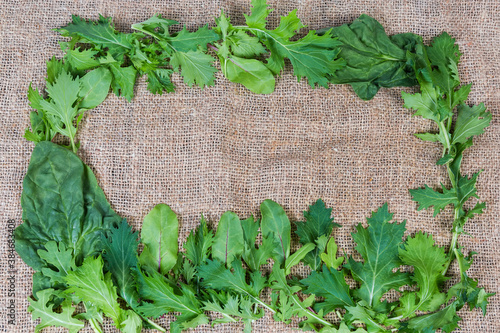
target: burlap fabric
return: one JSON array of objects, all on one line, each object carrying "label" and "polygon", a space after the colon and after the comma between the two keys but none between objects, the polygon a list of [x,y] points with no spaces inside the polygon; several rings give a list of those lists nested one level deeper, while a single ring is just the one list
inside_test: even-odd
[{"label": "burlap fabric", "polygon": [[[450,239],[451,210],[432,218],[432,211],[418,211],[407,190],[428,184],[434,187],[441,182],[448,183],[445,169],[434,165],[442,150],[437,144],[421,142],[412,134],[432,129],[431,122],[410,116],[411,112],[403,107],[399,88],[381,91],[372,101],[365,102],[359,99],[348,86],[333,86],[329,89],[311,89],[306,82],[297,82],[288,66],[277,84],[276,92],[268,96],[258,96],[218,75],[215,86],[203,90],[185,86],[179,76],[174,75],[177,92],[156,97],[147,91],[145,81],[140,79],[132,104],[112,95],[100,106],[87,114],[82,123],[79,137],[81,158],[91,166],[114,209],[139,230],[144,215],[158,202],[168,203],[180,218],[180,237],[184,241],[190,229],[195,228],[202,213],[214,223],[225,210],[232,210],[245,217],[251,214],[259,215],[259,204],[269,197],[284,206],[291,219],[301,219],[301,212],[320,197],[333,209],[335,221],[344,226],[334,232],[340,247],[351,254],[354,246],[350,235],[355,226],[386,201],[398,221],[406,219],[409,234],[421,230],[433,233],[438,244],[447,245]],[[53,55],[62,56],[58,43],[62,39],[53,29],[68,23],[72,13],[94,19],[100,14],[113,17],[118,29],[130,32],[130,25],[158,13],[194,28],[212,22],[222,8],[236,21],[243,22],[243,14],[249,11],[249,1],[33,1],[1,0],[0,80],[1,229],[0,332],[33,332],[36,324],[26,310],[31,292],[31,270],[16,255],[14,272],[8,269],[9,220],[21,224],[20,193],[33,145],[22,138],[31,111],[25,95],[30,81],[38,88],[44,88],[45,62]],[[269,23],[276,26],[278,17],[297,7],[299,17],[311,28],[320,28],[350,22],[362,13],[367,13],[381,22],[390,34],[412,32],[422,35],[426,41],[445,30],[455,37],[463,54],[460,71],[463,82],[474,82],[469,103],[484,102],[495,117],[487,131],[464,156],[464,171],[469,173],[484,169],[479,179],[478,193],[488,206],[486,213],[470,222],[467,229],[474,238],[462,237],[461,242],[467,249],[479,253],[470,273],[490,292],[497,292],[500,281],[499,267],[500,169],[500,125],[498,114],[500,106],[500,52],[500,4],[497,0],[481,1],[396,1],[270,1],[274,9]],[[462,332],[500,332],[500,299],[498,295],[492,298],[486,318],[479,311],[463,312]],[[290,332],[297,328],[296,322],[290,325],[276,324],[268,315],[254,324],[255,332]],[[213,329],[208,326],[197,328],[199,332],[217,331],[228,332],[241,331],[241,325],[220,325]],[[15,325],[8,324],[7,308],[13,299],[15,306]],[[15,296],[8,295],[12,280],[15,286]],[[117,331],[106,322],[105,332]],[[457,267],[453,266],[449,274],[457,276]],[[166,326],[172,316],[160,321]],[[294,273],[305,274],[303,266]],[[46,332],[64,332],[58,328]]]}]

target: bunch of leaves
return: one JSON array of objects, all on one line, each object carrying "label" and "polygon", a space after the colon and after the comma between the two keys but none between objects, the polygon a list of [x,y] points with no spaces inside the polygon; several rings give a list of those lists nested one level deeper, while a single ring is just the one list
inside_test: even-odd
[{"label": "bunch of leaves", "polygon": [[68,61],[64,62],[53,58],[47,64],[47,85],[46,89],[47,97],[43,97],[37,89],[33,89],[30,84],[28,91],[28,99],[32,108],[36,110],[30,113],[31,131],[26,129],[24,137],[28,140],[37,143],[43,141],[51,141],[57,133],[69,138],[71,148],[75,153],[78,146],[75,141],[77,129],[85,111],[94,108],[103,102],[108,93],[112,78],[111,73],[108,69],[100,67],[86,73],[75,72]]},{"label": "bunch of leaves", "polygon": [[[37,144],[33,152],[27,174],[24,180],[21,201],[23,209],[23,222],[14,232],[16,250],[23,260],[35,270],[33,277],[33,294],[35,299],[30,301],[34,320],[41,317],[41,322],[37,327],[37,331],[44,327],[54,325],[69,328],[71,332],[76,332],[84,326],[82,320],[88,320],[97,333],[101,331],[100,326],[104,315],[111,318],[117,327],[124,332],[140,332],[142,320],[133,310],[138,299],[131,268],[136,266],[137,234],[131,233],[131,228],[112,210],[96,180],[91,170],[70,150],[47,141],[43,141]],[[83,302],[86,312],[74,315],[76,305]],[[119,305],[118,294],[126,301],[129,307],[123,308]],[[105,271],[102,253],[107,266]]]},{"label": "bunch of leaves", "polygon": [[355,92],[362,100],[371,100],[381,87],[387,88],[399,86],[417,86],[414,69],[408,63],[408,55],[414,52],[417,44],[421,43],[421,37],[411,33],[404,33],[391,36],[387,35],[382,25],[373,18],[365,14],[363,14],[352,23],[329,29],[324,29],[320,32],[331,31],[332,36],[336,37],[341,44],[339,57],[345,60],[346,66],[336,71],[334,75],[329,76],[331,82],[335,84],[350,84]]},{"label": "bunch of leaves", "polygon": [[[452,240],[449,259],[443,270],[444,275],[454,256],[453,250],[458,247],[457,241],[460,234],[464,233],[464,224],[471,218],[482,213],[486,206],[484,202],[478,202],[469,209],[465,209],[466,204],[473,198],[478,198],[476,184],[480,171],[475,173],[470,177],[462,175],[460,169],[464,151],[473,145],[473,137],[482,134],[491,121],[492,115],[488,112],[483,104],[470,107],[465,102],[470,91],[471,85],[461,85],[458,73],[458,65],[461,55],[454,39],[450,37],[446,32],[432,40],[431,46],[417,45],[415,54],[409,54],[410,62],[414,68],[421,92],[413,94],[403,92],[404,106],[416,110],[415,115],[435,121],[439,129],[439,133],[429,133],[415,134],[419,138],[426,141],[439,142],[443,145],[443,154],[436,164],[446,166],[449,177],[451,188],[441,184],[442,192],[435,190],[427,185],[423,188],[410,190],[413,200],[419,203],[419,210],[434,207],[434,217],[449,205],[454,207],[454,217],[452,229]],[[456,110],[456,121],[452,120]]]},{"label": "bunch of leaves", "polygon": [[[467,277],[465,272],[470,266],[462,255],[461,281],[447,291],[443,291],[443,282],[447,279],[441,274],[448,260],[443,248],[435,245],[431,235],[418,232],[415,236],[409,237],[403,244],[403,237],[405,230],[405,223],[391,223],[392,215],[385,204],[367,219],[368,228],[359,224],[356,228],[357,232],[352,234],[357,245],[356,249],[363,259],[361,263],[350,256],[340,271],[335,267],[325,264],[321,272],[313,272],[306,278],[300,281],[304,288],[303,292],[321,297],[312,307],[319,314],[324,314],[342,309],[346,312],[342,319],[342,325],[355,331],[354,323],[365,323],[367,332],[387,332],[397,330],[407,332],[435,332],[438,328],[450,333],[455,329],[460,318],[456,312],[467,302],[471,308],[480,307],[484,310],[488,297],[492,296],[477,286],[477,282]],[[348,274],[359,284],[354,288],[350,288],[344,278]],[[400,291],[401,295],[398,299],[393,300],[386,296],[390,290]],[[400,271],[402,264],[413,268],[409,272]],[[326,325],[322,332],[337,332]]]},{"label": "bunch of leaves", "polygon": [[234,26],[230,23],[230,19],[222,12],[216,23],[215,31],[220,35],[222,41],[215,45],[214,49],[219,57],[223,74],[231,81],[242,84],[250,90],[256,93],[270,93],[274,91],[275,81],[274,76],[280,74],[285,65],[285,59],[289,60],[292,65],[294,75],[299,79],[306,77],[311,87],[318,85],[328,87],[328,77],[344,66],[344,61],[338,58],[339,48],[340,43],[328,31],[321,36],[313,30],[308,31],[307,36],[294,40],[298,30],[305,27],[297,16],[295,10],[280,19],[279,25],[274,29],[268,29],[267,18],[271,10],[269,8],[265,0],[252,0],[251,15],[245,15],[246,21],[246,26]]}]

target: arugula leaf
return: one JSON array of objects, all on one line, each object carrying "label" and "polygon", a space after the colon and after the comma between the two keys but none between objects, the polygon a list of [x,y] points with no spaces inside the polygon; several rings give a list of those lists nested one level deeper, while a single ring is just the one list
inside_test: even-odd
[{"label": "arugula leaf", "polygon": [[108,269],[117,285],[118,293],[127,303],[130,307],[135,308],[138,303],[139,296],[136,289],[136,281],[135,272],[138,265],[137,255],[138,241],[138,232],[132,232],[132,228],[127,223],[124,219],[117,228],[112,228],[107,238],[103,237],[103,258]]},{"label": "arugula leaf", "polygon": [[402,307],[402,315],[405,317],[413,316],[417,310],[424,311],[436,311],[445,301],[445,295],[441,293],[439,287],[446,279],[442,274],[447,258],[443,248],[435,246],[432,236],[419,232],[413,237],[409,237],[406,242],[403,248],[399,248],[399,255],[403,263],[414,267],[414,273],[411,279],[416,282],[419,289],[416,293],[410,292],[403,295],[401,299]]},{"label": "arugula leaf", "polygon": [[337,84],[350,84],[358,96],[365,101],[373,98],[381,87],[387,88],[399,86],[413,86],[417,84],[413,68],[407,64],[407,52],[413,52],[416,44],[421,42],[421,37],[414,34],[408,33],[391,36],[387,36],[381,24],[367,15],[363,14],[352,23],[332,28],[332,35],[341,42],[339,56],[346,61],[346,66],[338,70],[335,74],[330,76],[330,82]]},{"label": "arugula leaf", "polygon": [[171,270],[177,261],[178,245],[178,222],[176,214],[172,211],[170,207],[164,204],[157,204],[148,214],[144,219],[141,235],[141,241],[144,245],[144,249],[139,258],[139,261],[142,267],[159,272],[165,276]]},{"label": "arugula leaf", "polygon": [[315,325],[332,326],[330,323],[323,318],[323,310],[316,314],[308,308],[314,303],[314,295],[312,295],[304,301],[300,300],[297,294],[302,289],[299,285],[291,286],[288,284],[286,279],[285,270],[280,267],[279,263],[274,263],[269,279],[271,290],[276,292],[272,294],[274,307],[276,308],[276,312],[273,317],[277,321],[284,321],[286,324],[293,316],[302,317],[307,317],[307,320],[303,324],[307,325],[308,328],[317,330]]},{"label": "arugula leaf", "polygon": [[243,232],[239,217],[234,212],[225,212],[221,217],[217,229],[212,247],[212,257],[225,264],[229,268],[231,268],[231,264],[233,260],[240,257],[243,251]]},{"label": "arugula leaf", "polygon": [[326,299],[322,302],[317,302],[313,308],[317,311],[324,311],[325,314],[333,311],[337,308],[342,308],[348,306],[354,306],[354,303],[350,295],[349,288],[345,280],[343,273],[338,271],[335,269],[330,269],[323,265],[323,270],[320,272],[313,271],[310,276],[300,281],[306,288],[303,292],[307,294],[313,294],[319,297],[323,297]]},{"label": "arugula leaf", "polygon": [[244,243],[243,247],[242,258],[252,271],[258,271],[261,265],[266,264],[268,259],[271,258],[273,250],[280,244],[274,243],[272,239],[266,238],[263,242],[257,249],[255,244],[257,237],[259,234],[260,221],[253,222],[255,218],[251,217],[241,221],[241,225],[243,233],[243,239]]},{"label": "arugula leaf", "polygon": [[352,237],[357,244],[356,249],[364,259],[364,263],[357,262],[351,256],[343,267],[350,270],[353,277],[356,281],[360,282],[360,287],[353,292],[355,296],[366,302],[367,306],[371,307],[377,311],[385,307],[384,303],[380,303],[380,298],[391,289],[396,289],[410,282],[408,274],[397,271],[393,272],[394,269],[398,268],[401,264],[398,253],[405,229],[405,221],[399,224],[395,223],[388,223],[392,218],[393,214],[388,212],[387,202],[367,219],[368,227],[365,228],[360,224],[356,227],[357,233],[352,233]]},{"label": "arugula leaf", "polygon": [[273,312],[275,312],[266,304],[260,300],[259,296],[265,286],[266,286],[265,279],[258,270],[250,274],[251,279],[249,284],[247,283],[245,270],[243,269],[241,260],[235,259],[231,265],[233,269],[232,271],[224,266],[219,260],[207,260],[205,265],[198,267],[198,274],[202,279],[202,286],[221,291],[232,291],[250,299],[255,303]]},{"label": "arugula leaf", "polygon": [[40,332],[45,328],[50,326],[63,327],[68,329],[70,333],[75,333],[84,328],[84,323],[81,321],[73,317],[73,315],[76,309],[71,305],[71,300],[65,299],[61,306],[62,311],[60,313],[53,310],[54,305],[48,305],[52,296],[53,296],[54,289],[46,289],[38,292],[36,295],[38,300],[29,299],[30,305],[27,310],[32,313],[33,320],[40,318],[41,322],[35,327],[35,332]]},{"label": "arugula leaf", "polygon": [[113,320],[117,328],[121,328],[121,324],[125,319],[125,314],[119,305],[117,300],[118,296],[111,277],[111,273],[103,274],[103,261],[100,256],[96,258],[91,256],[86,258],[81,266],[74,271],[70,271],[65,279],[68,286],[68,292],[73,293],[82,300],[90,302],[98,308],[102,310],[104,314]]},{"label": "arugula leaf", "polygon": [[[309,252],[304,258],[303,262],[308,265],[314,270],[319,270],[321,263],[320,255],[324,252],[326,241],[334,227],[340,227],[340,225],[333,222],[333,218],[331,216],[332,208],[327,209],[325,204],[320,198],[313,205],[309,206],[309,210],[304,212],[303,214],[307,222],[294,222],[297,228],[295,232],[299,237],[300,243],[304,245],[308,243],[313,243],[316,245],[313,251]],[[322,238],[323,243],[318,241],[322,236],[326,238]]]},{"label": "arugula leaf", "polygon": [[418,202],[420,205],[417,210],[426,209],[434,205],[434,216],[435,216],[448,205],[451,204],[458,205],[458,201],[456,191],[454,188],[448,190],[442,184],[443,193],[438,192],[429,187],[426,184],[424,188],[408,190],[412,196],[412,200]]},{"label": "arugula leaf", "polygon": [[291,226],[288,218],[282,207],[274,201],[268,199],[261,203],[260,209],[262,215],[261,226],[261,230],[264,238],[263,243],[273,242],[278,244],[272,254],[273,260],[281,265],[283,265],[290,254],[291,232]]},{"label": "arugula leaf", "polygon": [[102,251],[101,235],[114,224],[120,222],[121,218],[112,210],[89,167],[83,164],[79,158],[72,152],[62,147],[47,141],[42,141],[35,146],[23,185],[21,204],[23,208],[23,222],[14,232],[16,250],[24,261],[36,271],[40,271],[46,265],[37,254],[37,250],[44,249],[47,242],[56,241],[64,244],[66,250],[72,249],[76,265],[80,265],[84,258],[94,255]]}]

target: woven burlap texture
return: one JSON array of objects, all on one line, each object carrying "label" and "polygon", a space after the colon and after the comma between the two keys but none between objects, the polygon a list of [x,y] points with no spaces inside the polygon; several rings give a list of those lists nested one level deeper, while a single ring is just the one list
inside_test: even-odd
[{"label": "woven burlap texture", "polygon": [[[256,95],[217,74],[215,86],[203,89],[186,87],[178,75],[174,75],[177,92],[160,96],[149,94],[144,79],[139,80],[132,104],[111,94],[102,105],[87,113],[80,127],[80,157],[91,167],[114,209],[139,231],[144,215],[157,203],[167,203],[179,215],[181,241],[198,222],[202,212],[214,225],[223,212],[231,210],[243,217],[253,214],[259,217],[259,204],[268,197],[283,205],[292,220],[301,220],[303,211],[319,197],[333,209],[335,221],[344,227],[333,231],[340,248],[351,254],[354,246],[350,235],[355,226],[386,201],[398,221],[407,220],[408,235],[420,230],[433,233],[438,245],[449,244],[452,214],[449,209],[434,219],[431,211],[418,211],[407,190],[427,184],[432,187],[448,183],[446,171],[435,164],[441,153],[440,145],[417,140],[412,134],[434,129],[430,122],[411,116],[412,112],[402,107],[401,88],[384,89],[371,101],[361,101],[348,86],[311,89],[305,81],[297,82],[289,66],[277,80],[276,92],[268,96]],[[33,332],[36,324],[27,311],[32,271],[16,255],[14,272],[8,269],[8,220],[21,224],[20,194],[33,146],[22,137],[29,122],[29,106],[25,95],[30,82],[43,89],[47,59],[63,56],[58,43],[64,39],[51,30],[67,24],[73,13],[89,19],[98,19],[98,14],[113,16],[117,29],[128,32],[131,24],[142,21],[158,13],[194,28],[212,22],[223,8],[237,23],[243,23],[243,13],[249,12],[249,1],[92,1],[32,1],[2,0],[0,8],[0,106],[1,202],[0,211],[1,235],[0,332]],[[425,42],[445,30],[455,38],[463,54],[459,69],[463,82],[474,82],[469,99],[470,104],[485,103],[494,116],[491,125],[464,157],[463,171],[468,174],[484,168],[478,183],[478,194],[488,205],[486,213],[468,223],[467,230],[473,237],[462,237],[461,242],[467,250],[479,253],[469,274],[490,292],[498,292],[499,281],[500,161],[500,124],[498,115],[500,106],[500,4],[498,0],[480,1],[436,1],[424,0],[402,1],[270,1],[274,11],[269,19],[270,25],[276,25],[279,16],[297,8],[299,17],[312,29],[341,25],[365,13],[380,21],[389,34],[411,32],[423,35]],[[484,318],[479,311],[462,311],[461,332],[500,332],[500,299],[498,295],[491,298],[488,314]],[[268,315],[254,324],[254,332],[290,332],[297,329],[297,320],[289,325],[276,323]],[[242,325],[199,326],[198,332],[233,332],[242,330]],[[14,299],[16,324],[8,324],[7,307]],[[117,332],[110,323],[105,322],[104,332]],[[15,297],[9,295],[10,281],[15,281]],[[308,269],[301,267],[293,273],[304,276]],[[454,264],[449,275],[456,277],[458,268]],[[166,327],[173,316],[158,321]],[[64,332],[53,328],[46,332]],[[92,332],[87,326],[82,332]]]}]

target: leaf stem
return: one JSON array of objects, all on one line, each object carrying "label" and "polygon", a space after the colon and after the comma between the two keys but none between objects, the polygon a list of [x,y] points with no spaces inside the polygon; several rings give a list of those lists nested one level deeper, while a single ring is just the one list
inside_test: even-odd
[{"label": "leaf stem", "polygon": [[155,329],[162,332],[166,332],[166,329],[160,326],[151,320],[147,318],[142,317],[144,318],[143,319]]}]

